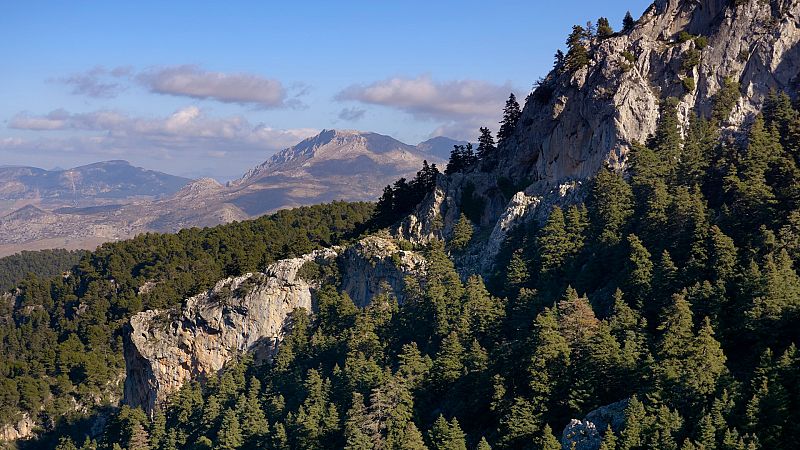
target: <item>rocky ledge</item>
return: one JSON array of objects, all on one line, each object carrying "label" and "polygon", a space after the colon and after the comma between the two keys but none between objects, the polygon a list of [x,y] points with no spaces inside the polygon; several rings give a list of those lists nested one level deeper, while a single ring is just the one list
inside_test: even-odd
[{"label": "rocky ledge", "polygon": [[219,371],[231,359],[245,352],[251,353],[257,362],[270,361],[287,328],[287,318],[294,309],[301,308],[311,311],[317,282],[303,279],[299,274],[305,264],[311,262],[322,265],[337,264],[342,277],[342,287],[358,305],[365,306],[378,294],[387,288],[400,298],[404,289],[403,280],[408,275],[418,276],[424,273],[424,258],[413,252],[400,250],[394,241],[372,235],[345,249],[329,249],[316,251],[298,258],[282,260],[269,266],[263,273],[249,274],[220,281],[209,291],[187,299],[182,308],[164,311],[152,310],[140,313],[131,318],[124,340],[124,354],[126,365],[126,379],[124,389],[124,403],[151,413],[162,404],[188,380],[203,380]]}]

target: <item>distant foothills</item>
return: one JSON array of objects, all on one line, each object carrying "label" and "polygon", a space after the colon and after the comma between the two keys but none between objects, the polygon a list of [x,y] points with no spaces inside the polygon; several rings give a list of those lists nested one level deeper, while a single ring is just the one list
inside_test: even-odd
[{"label": "distant foothills", "polygon": [[391,137],[370,132],[346,130],[324,130],[319,134],[279,152],[238,179],[224,185],[211,178],[191,179],[136,167],[125,161],[108,161],[67,169],[46,170],[34,167],[0,166],[0,257],[24,250],[37,250],[50,248],[91,249],[104,242],[120,240],[148,231],[171,232],[194,226],[211,226],[255,217],[281,209],[337,200],[354,201],[371,201],[379,197],[384,186],[401,177],[412,178],[424,161],[439,165],[446,161],[454,146],[467,143],[445,137],[436,137],[414,145],[405,144]]}]

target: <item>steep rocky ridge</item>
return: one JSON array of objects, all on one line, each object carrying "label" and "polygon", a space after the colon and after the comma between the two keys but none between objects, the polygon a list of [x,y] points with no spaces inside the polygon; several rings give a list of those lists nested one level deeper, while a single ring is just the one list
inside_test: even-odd
[{"label": "steep rocky ridge", "polygon": [[[478,226],[491,232],[480,233],[458,264],[466,272],[479,268],[484,274],[491,269],[491,260],[510,229],[517,224],[545,218],[553,204],[563,205],[584,197],[586,181],[605,165],[624,171],[629,150],[633,142],[643,142],[655,131],[660,102],[667,97],[677,97],[679,117],[685,128],[692,110],[707,117],[727,76],[740,83],[742,95],[728,119],[729,129],[750,121],[772,89],[795,93],[800,83],[800,4],[797,0],[749,1],[737,6],[726,0],[657,0],[644,14],[632,31],[603,39],[594,38],[589,47],[589,66],[572,72],[557,66],[527,99],[514,135],[498,151],[499,166],[488,175],[477,171],[450,177],[440,177],[436,191],[395,229],[396,234],[415,242],[423,242],[434,236],[448,238],[460,214],[459,205],[479,203],[483,207]],[[687,74],[681,69],[688,50],[697,48],[696,40],[681,41],[676,37],[682,31],[707,38],[707,45],[700,52],[699,64]],[[690,75],[695,79],[695,88],[688,93],[681,80]],[[626,51],[634,57],[632,63],[625,58]],[[475,259],[489,262],[476,265]],[[467,190],[471,197],[462,198]]]},{"label": "steep rocky ridge", "polygon": [[264,272],[221,280],[209,291],[187,299],[180,309],[165,311],[150,310],[137,314],[131,320],[124,337],[124,352],[126,371],[124,402],[151,412],[188,380],[196,379],[203,380],[220,370],[228,361],[244,352],[252,353],[257,361],[269,361],[285,332],[288,315],[296,308],[313,309],[317,281],[304,279],[298,274],[307,261],[322,265],[336,264],[343,280],[342,287],[358,305],[365,306],[386,287],[395,295],[402,299],[404,277],[410,275],[423,276],[425,259],[415,253],[401,250],[389,239],[372,235],[347,248],[326,249],[272,264]]}]

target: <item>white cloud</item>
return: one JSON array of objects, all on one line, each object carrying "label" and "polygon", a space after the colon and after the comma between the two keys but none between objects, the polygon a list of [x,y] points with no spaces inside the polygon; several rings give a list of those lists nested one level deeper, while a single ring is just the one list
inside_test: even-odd
[{"label": "white cloud", "polygon": [[316,129],[278,129],[262,124],[252,124],[243,117],[238,115],[218,118],[208,116],[197,106],[190,106],[178,110],[166,117],[156,118],[132,117],[118,112],[105,110],[83,113],[73,113],[63,110],[56,110],[43,116],[34,116],[27,113],[19,114],[9,121],[9,129],[41,131],[72,130],[80,133],[65,137],[60,136],[29,139],[19,138],[0,141],[0,149],[54,152],[88,152],[104,155],[117,155],[129,152],[137,152],[164,159],[168,157],[198,155],[220,158],[229,155],[253,152],[269,152],[287,147],[317,133]]},{"label": "white cloud", "polygon": [[468,80],[436,81],[426,74],[415,78],[395,77],[365,85],[352,85],[339,92],[335,98],[340,101],[355,101],[364,104],[380,105],[408,113],[415,119],[439,122],[439,124],[430,136],[447,136],[458,139],[474,139],[479,127],[484,126],[495,128],[507,98],[514,89],[509,82],[501,85],[479,80]]},{"label": "white cloud", "polygon": [[363,103],[386,106],[404,111],[418,118],[427,119],[442,119],[449,120],[461,118],[496,116],[501,110],[509,94],[513,89],[509,83],[498,85],[478,80],[434,81],[430,76],[424,75],[416,78],[395,77],[366,85],[353,85],[341,91],[335,98],[342,101],[357,101]]},{"label": "white cloud", "polygon": [[262,108],[276,108],[293,106],[295,102],[287,101],[287,92],[281,81],[251,74],[239,73],[230,74],[226,73],[205,71],[195,65],[182,65],[155,69],[141,73],[135,78],[153,93],[204,99],[212,99],[220,102],[247,105],[252,105]]}]

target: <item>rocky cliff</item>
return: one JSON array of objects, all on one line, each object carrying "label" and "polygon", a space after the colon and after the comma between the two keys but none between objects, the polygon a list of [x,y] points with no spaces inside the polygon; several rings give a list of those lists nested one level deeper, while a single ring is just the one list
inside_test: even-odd
[{"label": "rocky cliff", "polygon": [[[589,42],[589,65],[571,72],[560,64],[541,81],[537,89],[528,96],[514,136],[498,149],[498,167],[488,174],[477,171],[440,178],[435,192],[394,230],[397,235],[414,242],[423,242],[433,237],[449,237],[462,210],[468,207],[482,209],[477,225],[485,230],[458,262],[463,271],[489,272],[500,245],[514,226],[532,220],[545,218],[552,206],[568,204],[584,196],[586,183],[604,164],[625,171],[628,152],[634,142],[644,142],[655,131],[661,101],[669,97],[677,97],[679,116],[685,128],[691,112],[708,117],[717,95],[727,79],[738,82],[743,94],[726,120],[731,129],[750,120],[772,89],[794,93],[800,85],[800,4],[797,0],[747,1],[737,6],[727,0],[657,0],[637,22],[632,30],[604,38],[594,37]],[[696,64],[684,63],[693,56],[697,56]]]},{"label": "rocky cliff", "polygon": [[[594,37],[590,45],[590,62],[588,66],[573,72],[557,67],[542,82],[526,103],[516,134],[511,144],[501,149],[499,173],[515,180],[529,179],[554,185],[565,180],[591,177],[605,163],[622,168],[632,141],[644,142],[655,129],[661,99],[675,97],[680,100],[679,113],[685,124],[691,110],[710,115],[714,96],[720,90],[727,76],[740,83],[743,95],[730,116],[730,124],[740,124],[759,109],[771,89],[793,91],[797,86],[800,67],[800,2],[789,0],[747,1],[738,6],[727,0],[657,0],[631,31],[603,39]],[[695,51],[699,52],[699,62],[693,66],[684,63]],[[705,37],[702,44],[696,39],[679,39],[679,34],[684,31],[693,37]],[[683,81],[687,77],[695,81],[689,90]]]},{"label": "rocky cliff", "polygon": [[315,281],[303,279],[300,269],[308,262],[323,265],[336,264],[343,279],[342,287],[359,306],[367,305],[374,296],[386,289],[398,297],[402,297],[404,277],[408,275],[423,276],[425,259],[415,253],[401,250],[389,239],[373,236],[364,239],[347,248],[316,251],[298,258],[283,260],[269,266],[264,273],[249,274],[220,281],[209,291],[187,299],[182,308],[168,311],[153,310],[140,313],[132,318],[125,334],[124,349],[127,376],[124,387],[124,403],[151,412],[189,380],[203,380],[220,370],[228,361],[244,352],[252,353],[257,361],[269,361],[286,330],[288,315],[298,307],[313,311]]}]

